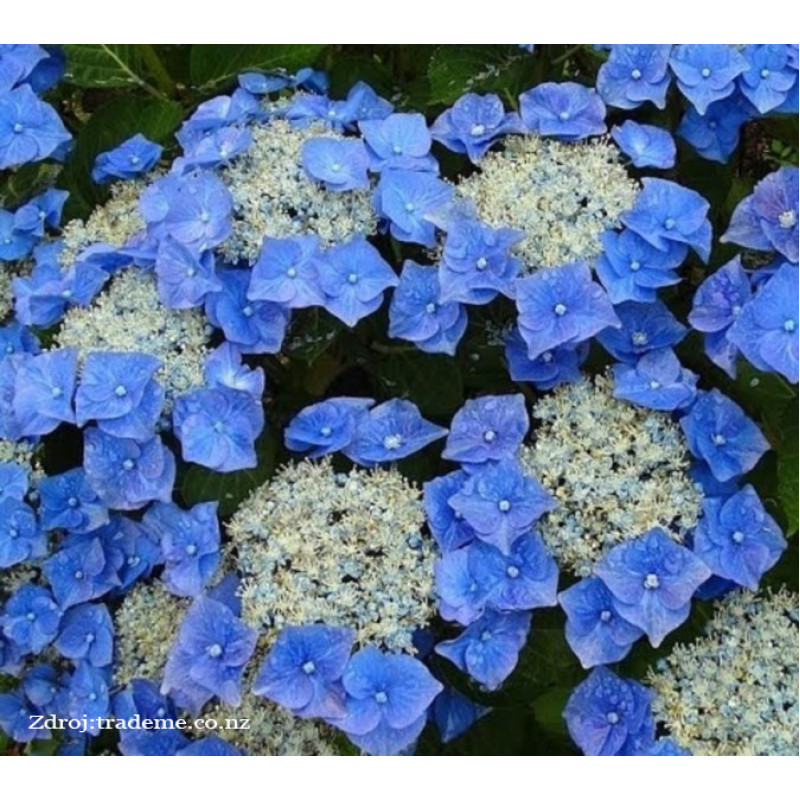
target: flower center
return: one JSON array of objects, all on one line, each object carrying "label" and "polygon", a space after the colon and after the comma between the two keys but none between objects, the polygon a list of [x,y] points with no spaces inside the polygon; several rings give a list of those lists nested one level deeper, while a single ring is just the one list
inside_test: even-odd
[{"label": "flower center", "polygon": [[566,305],[562,303],[557,303],[554,307],[554,313],[558,316],[562,316],[566,313],[567,309]]},{"label": "flower center", "polygon": [[511,504],[508,500],[504,499],[499,501],[498,506],[499,510],[504,513],[508,512],[511,508]]},{"label": "flower center", "polygon": [[796,213],[793,209],[789,209],[782,212],[779,216],[779,224],[781,228],[788,229],[792,228],[796,223]]},{"label": "flower center", "polygon": [[386,693],[382,691],[377,691],[374,697],[376,703],[381,705],[386,704],[388,700]]},{"label": "flower center", "polygon": [[606,718],[608,722],[613,725],[617,724],[619,721],[619,717],[617,713],[613,711],[607,713]]},{"label": "flower center", "polygon": [[660,584],[659,577],[654,573],[650,573],[645,576],[644,583],[644,587],[647,589],[657,589]]},{"label": "flower center", "polygon": [[740,544],[745,540],[745,534],[739,530],[735,530],[732,534],[732,539],[735,543]]},{"label": "flower center", "polygon": [[786,332],[792,332],[795,330],[796,324],[793,319],[787,319],[784,323],[783,327]]},{"label": "flower center", "polygon": [[506,572],[508,576],[513,579],[517,578],[519,575],[519,568],[513,565],[507,567]]},{"label": "flower center", "polygon": [[207,648],[207,652],[210,657],[214,658],[218,658],[223,654],[223,649],[221,645],[217,643],[214,643]]},{"label": "flower center", "polygon": [[641,265],[639,261],[633,260],[635,261],[631,261],[629,267],[631,271],[635,272],[639,270]]},{"label": "flower center", "polygon": [[612,611],[605,609],[600,613],[600,620],[605,623],[609,622],[612,617]]},{"label": "flower center", "polygon": [[127,471],[129,471],[133,469],[134,465],[135,465],[133,460],[129,458],[126,458],[122,463],[123,468]]},{"label": "flower center", "polygon": [[485,442],[490,443],[494,441],[496,437],[496,432],[492,430],[488,430],[484,433],[483,437]]},{"label": "flower center", "polygon": [[393,435],[388,435],[384,438],[383,443],[384,447],[389,450],[393,450],[398,449],[401,445],[403,440],[401,434],[391,434]]},{"label": "flower center", "polygon": [[709,78],[711,74],[711,69],[707,67],[701,70],[701,74],[703,78]]},{"label": "flower center", "polygon": [[303,672],[307,675],[313,674],[316,668],[314,662],[310,660],[303,663],[302,668]]},{"label": "flower center", "polygon": [[641,71],[637,68],[634,68],[631,72],[631,78],[635,80],[639,80],[640,79],[642,75]]}]

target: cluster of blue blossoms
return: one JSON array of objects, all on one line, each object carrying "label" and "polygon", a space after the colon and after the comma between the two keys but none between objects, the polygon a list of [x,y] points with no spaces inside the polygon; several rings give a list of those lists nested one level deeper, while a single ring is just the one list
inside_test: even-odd
[{"label": "cluster of blue blossoms", "polygon": [[[697,192],[638,169],[670,169],[677,155],[670,132],[630,120],[606,130],[607,106],[631,110],[649,102],[662,109],[673,81],[689,105],[676,132],[706,158],[727,161],[746,121],[766,114],[797,113],[797,45],[612,45],[593,89],[573,82],[541,84],[520,95],[518,111],[508,111],[498,96],[467,93],[429,126],[423,114],[400,112],[361,82],[343,100],[328,97],[326,76],[308,69],[292,76],[245,73],[233,93],[202,103],[176,135],[183,153],[168,166],[161,147],[138,134],[96,158],[93,181],[133,187],[140,226],[121,241],[73,241],[60,226],[66,193],[53,188],[13,210],[0,208],[0,270],[12,274],[13,313],[0,306],[0,671],[19,680],[0,699],[0,729],[20,743],[51,735],[31,728],[32,716],[175,718],[242,703],[244,677],[256,670],[251,692],[304,719],[323,720],[368,754],[409,753],[430,718],[447,742],[488,712],[444,683],[440,656],[491,692],[510,676],[529,637],[534,609],[560,606],[566,615],[566,640],[590,676],[572,695],[564,713],[572,738],[586,755],[686,755],[668,736],[657,739],[650,690],[611,671],[643,636],[655,647],[688,618],[692,601],[743,587],[754,590],[787,546],[782,533],[745,477],[770,446],[740,407],[716,389],[704,390],[674,351],[689,331],[658,297],[659,289],[677,284],[690,251],[707,264],[714,243],[708,202]],[[283,430],[285,448],[303,458],[344,457],[363,468],[383,470],[443,438],[442,458],[459,466],[424,483],[422,505],[437,552],[433,581],[445,638],[421,630],[415,656],[356,641],[358,632],[316,619],[282,628],[266,649],[242,617],[235,558],[227,552],[215,502],[183,508],[173,500],[177,468],[184,461],[224,473],[257,467],[257,440],[266,426],[264,358],[284,350],[296,310],[317,307],[351,329],[383,306],[388,292],[388,335],[427,353],[455,354],[468,326],[467,308],[505,297],[516,306],[516,319],[503,339],[510,377],[542,393],[578,380],[593,342],[610,354],[614,398],[673,418],[682,430],[704,498],[699,522],[687,538],[659,527],[635,531],[607,551],[586,576],[559,592],[559,567],[536,526],[560,501],[525,469],[520,450],[534,433],[523,393],[469,399],[446,428],[426,420],[407,398],[331,397],[301,410]],[[744,252],[707,276],[695,293],[688,325],[703,333],[706,355],[732,376],[740,354],[758,369],[798,383],[798,170],[785,166],[764,178],[736,209],[723,239]],[[533,231],[490,221],[440,174],[433,142],[466,158],[477,172],[518,141],[546,140],[574,149],[611,143],[622,153],[634,190],[628,207],[574,251],[588,255],[555,265],[528,263],[522,247]],[[303,136],[293,174],[332,204],[363,195],[377,225],[337,239],[310,224],[290,236],[261,236],[255,257],[232,259],[228,247],[247,222],[226,176],[252,154],[261,131],[280,124]],[[175,389],[167,360],[142,338],[136,347],[115,349],[85,341],[60,347],[52,336],[78,314],[91,314],[115,282],[132,273],[153,283],[165,319],[200,319],[201,338],[176,355],[199,357],[200,373],[190,387]],[[64,72],[60,54],[31,45],[0,45],[0,169],[66,155],[70,138],[54,110],[39,98]],[[123,685],[114,680],[119,651],[113,612],[131,591],[156,582],[185,604],[158,683],[138,677]],[[240,755],[241,750],[215,736],[191,739],[174,730],[120,735],[123,754]],[[45,475],[37,460],[47,436],[63,425],[82,429],[82,463],[59,475]],[[386,238],[417,247],[397,272],[381,246]],[[61,743],[61,753],[82,754],[100,731],[93,726]],[[298,206],[298,218],[314,219],[314,209]]]}]

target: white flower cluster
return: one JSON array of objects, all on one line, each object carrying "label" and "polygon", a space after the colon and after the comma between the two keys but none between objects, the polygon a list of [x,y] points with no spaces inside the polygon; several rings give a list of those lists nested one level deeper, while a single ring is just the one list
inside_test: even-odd
[{"label": "white flower cluster", "polygon": [[189,600],[170,594],[158,580],[150,583],[137,582],[124,597],[115,616],[115,683],[125,685],[135,678],[150,680],[160,685],[169,650],[177,635],[183,615],[189,605]]},{"label": "white flower cluster", "polygon": [[[137,583],[124,598],[115,616],[115,684],[125,686],[134,678],[149,680],[160,686],[170,648],[177,635],[183,615],[191,601],[168,593],[161,583],[157,581],[149,584]],[[219,723],[216,735],[245,750],[250,755],[268,756],[279,755],[336,755],[328,728],[317,723],[297,718],[288,711],[251,693],[250,685],[263,656],[263,652],[254,657],[245,676],[242,704],[234,709],[219,703],[204,711],[203,718],[215,718]],[[250,720],[249,729],[226,729],[224,720],[233,718]]]},{"label": "white flower cluster", "polygon": [[703,494],[688,476],[689,456],[682,433],[669,414],[644,409],[613,398],[611,378],[599,375],[593,383],[587,379],[560,387],[538,401],[531,414],[539,423],[534,431],[532,444],[521,447],[520,457],[526,470],[554,495],[559,505],[537,524],[545,540],[559,564],[581,576],[589,575],[593,564],[618,542],[641,535],[657,525],[679,540],[695,526]]},{"label": "white flower cluster", "polygon": [[14,277],[12,273],[7,267],[7,264],[0,268],[0,325],[3,324],[7,317],[10,317],[13,309],[12,281]]},{"label": "white flower cluster", "polygon": [[116,247],[122,247],[136,234],[145,229],[145,222],[138,210],[139,198],[144,188],[157,177],[155,173],[145,179],[135,180],[117,181],[110,185],[111,196],[106,203],[96,208],[85,221],[78,219],[71,220],[64,226],[61,238],[63,249],[60,255],[60,261],[65,266],[70,266],[81,251],[93,244],[101,243]]},{"label": "white flower cluster", "polygon": [[[248,755],[263,756],[322,756],[339,754],[333,743],[333,729],[323,723],[297,717],[290,711],[264,698],[254,695],[250,690],[254,671],[245,674],[242,703],[234,709],[224,705],[217,705],[203,712],[203,719],[216,719],[220,726],[214,731],[219,737],[244,750]],[[225,719],[250,719],[248,729],[225,728]],[[262,657],[255,660],[260,665]]]},{"label": "white flower cluster", "polygon": [[202,309],[175,311],[166,308],[159,299],[155,278],[152,273],[133,267],[124,270],[114,276],[92,304],[86,307],[74,307],[67,312],[55,340],[57,347],[77,347],[81,355],[98,350],[147,353],[161,359],[163,364],[157,376],[165,388],[168,406],[173,397],[203,383],[203,366],[207,351],[208,336]]},{"label": "white flower cluster", "polygon": [[529,136],[507,137],[505,149],[488,153],[475,173],[457,184],[457,194],[473,204],[481,220],[496,227],[509,227],[522,231],[526,237],[516,248],[527,274],[542,268],[559,266],[578,260],[592,260],[603,251],[598,235],[609,229],[619,227],[620,214],[631,208],[639,191],[638,183],[629,176],[620,161],[620,151],[606,138],[577,142],[566,142]]},{"label": "white flower cluster", "polygon": [[697,755],[798,755],[798,596],[783,589],[776,593],[760,597],[744,590],[731,593],[718,602],[716,613],[707,626],[704,636],[689,645],[679,644],[647,679],[657,693],[652,705],[656,719],[665,724],[677,743]]},{"label": "white flower cluster", "polygon": [[14,462],[31,469],[36,469],[36,446],[24,440],[15,442],[0,438],[0,464]]},{"label": "white flower cluster", "polygon": [[321,124],[299,129],[282,119],[275,119],[251,126],[253,141],[249,148],[220,173],[220,177],[227,186],[234,200],[233,234],[219,247],[222,253],[233,264],[240,259],[255,260],[265,237],[286,237],[304,234],[316,234],[324,245],[342,242],[357,234],[372,235],[378,226],[370,189],[341,192],[329,191],[306,175],[301,164],[301,153],[304,142],[314,137],[344,138]]},{"label": "white flower cluster", "polygon": [[348,474],[336,474],[328,459],[317,462],[306,460],[288,466],[249,497],[232,518],[227,528],[237,554],[237,565],[242,578],[243,620],[270,641],[283,626],[323,623],[354,628],[359,642],[381,644],[390,650],[413,651],[412,634],[433,616],[433,576],[434,544],[422,532],[424,517],[419,491],[394,470],[353,470]]}]

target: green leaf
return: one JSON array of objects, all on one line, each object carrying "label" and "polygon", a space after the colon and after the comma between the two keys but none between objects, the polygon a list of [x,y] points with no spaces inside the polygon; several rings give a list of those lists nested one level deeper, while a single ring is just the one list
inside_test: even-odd
[{"label": "green leaf", "polygon": [[175,102],[153,98],[133,96],[120,96],[98,109],[78,134],[74,152],[61,175],[59,185],[69,190],[71,195],[67,209],[67,217],[85,216],[107,196],[107,190],[93,183],[90,174],[96,157],[99,153],[112,148],[136,133],[141,133],[151,140],[164,142],[176,128],[183,117],[183,109]]},{"label": "green leaf", "polygon": [[146,85],[144,65],[137,45],[127,44],[64,44],[63,48],[67,59],[65,80],[75,85],[85,88],[105,88]]},{"label": "green leaf", "polygon": [[404,397],[415,403],[423,414],[438,415],[449,415],[462,405],[464,396],[462,375],[454,359],[444,355],[430,355],[415,351],[410,353],[399,351],[390,354],[378,364],[377,376],[383,394],[389,397]]},{"label": "green leaf", "polygon": [[327,45],[313,44],[269,44],[247,45],[196,44],[191,47],[190,62],[190,76],[195,85],[205,87],[225,83],[243,71],[252,70],[285,70],[290,72],[312,64]]},{"label": "green leaf", "polygon": [[187,468],[181,483],[181,495],[186,505],[193,505],[200,502],[215,501],[219,502],[219,514],[223,517],[229,517],[253,490],[269,480],[275,470],[277,443],[273,431],[267,428],[256,443],[257,466],[253,469],[241,470],[229,473],[221,473],[193,464]]},{"label": "green leaf", "polygon": [[53,184],[62,169],[61,165],[50,162],[26,164],[13,171],[9,171],[2,181],[0,179],[0,207],[7,207],[14,208],[20,205],[33,196],[43,191]]},{"label": "green leaf", "polygon": [[784,416],[784,425],[781,430],[782,446],[778,452],[778,463],[777,467],[778,477],[777,495],[787,521],[787,533],[791,535],[796,534],[798,530],[798,483],[800,476],[798,465],[798,415],[796,406],[789,406]]},{"label": "green leaf", "polygon": [[527,66],[528,54],[513,45],[441,45],[433,54],[428,71],[432,104],[451,104],[466,92],[504,92],[514,98],[518,92],[520,79]]}]

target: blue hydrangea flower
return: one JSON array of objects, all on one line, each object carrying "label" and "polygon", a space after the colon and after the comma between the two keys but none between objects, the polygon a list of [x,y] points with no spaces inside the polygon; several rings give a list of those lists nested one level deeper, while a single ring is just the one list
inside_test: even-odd
[{"label": "blue hydrangea flower", "polygon": [[677,135],[688,141],[703,158],[726,164],[738,146],[741,128],[753,115],[752,106],[738,93],[728,98],[712,103],[701,116],[692,106],[687,110],[676,131]]},{"label": "blue hydrangea flower", "polygon": [[430,152],[432,140],[424,115],[417,113],[396,113],[379,120],[366,120],[359,123],[359,127],[365,139],[371,170],[380,171],[391,169],[438,172],[438,164]]},{"label": "blue hydrangea flower", "polygon": [[264,414],[262,404],[248,393],[223,387],[207,389],[198,389],[180,396],[176,399],[173,415],[173,426],[177,437],[181,442],[183,460],[200,464],[216,471],[227,472],[255,467],[257,463],[255,443],[264,426]]},{"label": "blue hydrangea flower", "polygon": [[575,381],[581,378],[580,367],[588,355],[589,349],[588,343],[583,343],[576,346],[565,345],[544,351],[534,359],[529,358],[527,345],[520,334],[516,326],[505,339],[505,354],[510,376],[514,381],[532,382],[541,391],[546,391],[562,383]]},{"label": "blue hydrangea flower", "polygon": [[398,241],[415,243],[430,247],[435,245],[435,225],[427,217],[448,203],[453,195],[453,188],[431,173],[403,170],[390,170],[382,173],[375,195],[375,206],[381,217],[388,221],[391,234]]},{"label": "blue hydrangea flower", "polygon": [[741,263],[741,258],[737,256],[707,277],[696,290],[688,320],[692,327],[706,334],[704,338],[704,350],[711,360],[730,375],[735,377],[735,362],[738,349],[728,338],[728,331],[752,296],[752,291],[749,279]]},{"label": "blue hydrangea flower", "polygon": [[343,451],[352,461],[363,466],[375,466],[376,464],[397,461],[422,449],[431,443],[447,435],[447,429],[429,422],[422,417],[417,407],[409,401],[395,398],[376,406],[369,411],[369,415],[360,419],[353,442]]},{"label": "blue hydrangea flower", "polygon": [[465,732],[474,724],[489,713],[491,709],[475,703],[459,692],[448,686],[434,700],[432,715],[440,736],[442,743],[447,743],[458,737]]},{"label": "blue hydrangea flower", "polygon": [[[475,556],[470,558],[471,546],[446,552],[434,566],[436,591],[439,601],[439,613],[442,618],[449,621],[455,621],[463,625],[469,625],[483,614],[486,607],[487,591],[476,579],[471,569],[475,562]],[[482,551],[477,551],[478,558]]]},{"label": "blue hydrangea flower", "polygon": [[726,498],[705,498],[703,502],[703,513],[694,532],[694,551],[708,566],[715,575],[756,591],[763,574],[775,565],[788,545],[777,523],[765,510],[758,495],[751,485],[746,485],[734,495]]},{"label": "blue hydrangea flower", "polygon": [[708,259],[711,247],[712,229],[708,217],[709,203],[697,192],[664,179],[645,177],[642,181],[643,189],[638,195],[633,208],[620,214],[620,218],[626,227],[638,234],[653,246],[663,251],[668,251],[671,242],[687,243],[705,263]]},{"label": "blue hydrangea flower", "polygon": [[36,211],[36,215],[39,221],[39,231],[44,233],[44,225],[54,230],[59,227],[64,206],[69,196],[68,191],[52,187],[31,199],[23,208],[30,208]]},{"label": "blue hydrangea flower", "polygon": [[22,324],[47,327],[59,321],[68,307],[88,304],[100,290],[108,277],[108,273],[90,262],[78,261],[68,271],[62,271],[57,260],[58,244],[55,248],[45,245],[35,249],[35,265],[29,277],[17,277],[13,279],[16,317]]},{"label": "blue hydrangea flower", "polygon": [[[120,584],[119,591],[123,593],[138,580],[149,576],[154,567],[164,562],[159,542],[152,532],[142,524],[126,517],[118,516],[113,518],[106,535],[112,537],[111,543],[122,557],[122,562],[118,569]],[[97,533],[105,533],[101,530]]]},{"label": "blue hydrangea flower", "polygon": [[465,153],[473,163],[479,162],[497,138],[509,133],[521,133],[524,129],[517,113],[507,113],[500,98],[493,94],[481,95],[469,93],[459,98],[452,107],[441,114],[436,120],[431,128],[432,137],[454,152]]},{"label": "blue hydrangea flower", "polygon": [[48,57],[48,52],[37,44],[1,44],[0,49],[0,92],[5,92],[20,84],[28,82],[39,64]]},{"label": "blue hydrangea flower", "polygon": [[210,131],[198,138],[187,137],[185,141],[184,158],[176,159],[173,165],[173,171],[181,170],[185,172],[198,168],[210,169],[226,164],[249,149],[252,143],[252,133],[250,129],[237,126],[227,126]]},{"label": "blue hydrangea flower", "polygon": [[754,250],[777,251],[792,263],[798,264],[798,225],[800,214],[798,195],[798,169],[794,167],[783,167],[759,182],[752,193],[738,204],[732,216],[729,228],[721,238],[721,242],[731,242]]},{"label": "blue hydrangea flower", "polygon": [[727,338],[759,369],[778,372],[795,385],[799,378],[799,351],[798,334],[800,327],[798,308],[798,295],[800,291],[797,265],[783,264],[750,301],[746,302],[727,334]]},{"label": "blue hydrangea flower", "polygon": [[671,45],[647,44],[618,44],[612,46],[607,60],[599,69],[597,75],[597,91],[606,104],[619,108],[628,109],[636,108],[648,101],[663,109],[666,104],[666,93],[671,80],[668,70],[668,61],[671,49]]},{"label": "blue hydrangea flower", "polygon": [[109,420],[122,418],[136,410],[143,401],[148,387],[161,364],[160,360],[149,354],[96,351],[87,354],[76,396],[77,424],[81,426],[92,420]]},{"label": "blue hydrangea flower", "polygon": [[700,114],[704,114],[709,105],[732,94],[736,87],[736,78],[748,68],[748,62],[734,46],[725,44],[682,44],[675,47],[672,51],[669,62],[672,70],[676,76],[679,90],[694,106]]},{"label": "blue hydrangea flower", "polygon": [[263,301],[250,301],[247,296],[250,279],[250,270],[231,268],[220,268],[217,273],[222,286],[221,291],[209,293],[205,299],[205,309],[209,319],[214,326],[222,329],[227,340],[238,345],[243,353],[274,353],[279,351],[283,341],[289,317],[288,311],[279,304]]},{"label": "blue hydrangea flower", "polygon": [[606,129],[605,118],[606,108],[599,94],[594,90],[573,82],[562,83],[542,83],[520,95],[520,116],[523,124],[529,132],[543,136],[551,136],[566,140],[577,140],[605,133]]},{"label": "blue hydrangea flower", "polygon": [[499,613],[488,609],[481,617],[466,628],[457,639],[437,643],[436,652],[478,681],[489,691],[496,690],[513,671],[517,664],[519,653],[527,640],[532,616],[530,612]]},{"label": "blue hydrangea flower", "polygon": [[538,533],[527,532],[515,539],[506,556],[494,546],[481,541],[475,542],[468,547],[468,565],[471,574],[485,594],[485,602],[488,607],[502,612],[517,611],[556,605],[557,597],[558,568]]},{"label": "blue hydrangea flower", "polygon": [[688,618],[693,592],[712,574],[707,566],[688,549],[676,543],[660,528],[653,528],[641,536],[618,544],[594,567],[594,572],[605,584],[613,596],[614,608],[621,617],[644,631],[653,647],[657,647],[670,632],[674,630]]},{"label": "blue hydrangea flower", "polygon": [[644,168],[651,167],[661,169],[667,169],[674,166],[676,157],[676,146],[671,134],[662,128],[656,126],[640,124],[628,119],[621,125],[611,127],[611,137],[637,168]]},{"label": "blue hydrangea flower", "polygon": [[557,504],[536,480],[526,474],[515,459],[505,459],[496,463],[489,463],[474,472],[466,482],[460,491],[449,500],[450,506],[464,517],[480,539],[508,553],[513,542],[529,530],[534,522]]},{"label": "blue hydrangea flower", "polygon": [[25,696],[18,688],[13,692],[0,694],[0,729],[12,740],[21,743],[26,743],[39,739],[49,739],[53,736],[49,730],[44,730],[35,725],[39,711]]},{"label": "blue hydrangea flower", "polygon": [[306,127],[316,121],[324,121],[335,129],[352,128],[357,121],[372,119],[383,119],[392,113],[393,107],[390,102],[378,96],[374,90],[366,83],[360,81],[353,85],[344,100],[334,100],[322,95],[297,94],[286,110],[286,118],[296,127]]},{"label": "blue hydrangea flower", "polygon": [[298,717],[331,719],[345,717],[344,697],[340,680],[350,658],[350,654],[355,638],[355,632],[346,628],[315,624],[298,627],[287,627],[280,632],[274,645],[266,655],[253,686],[253,693],[267,698],[289,709]]},{"label": "blue hydrangea flower", "polygon": [[169,653],[161,689],[162,693],[170,694],[178,705],[186,707],[196,716],[205,703],[213,697],[217,697],[226,704],[235,707],[241,702],[241,680],[244,669],[255,648],[256,633],[239,620],[226,605],[201,595],[196,599],[184,617],[177,637]]},{"label": "blue hydrangea flower", "polygon": [[622,325],[615,329],[608,328],[598,334],[597,339],[612,356],[622,362],[633,364],[644,354],[657,349],[669,348],[681,341],[686,335],[688,329],[680,323],[663,303],[658,301],[644,304],[628,302],[618,305],[614,309]]},{"label": "blue hydrangea flower", "polygon": [[378,251],[360,235],[343,244],[332,247],[325,251],[318,266],[319,284],[325,296],[324,308],[350,327],[354,327],[359,320],[377,310],[383,302],[383,293],[387,288],[398,285],[399,280],[389,265],[380,255]]},{"label": "blue hydrangea flower", "polygon": [[243,362],[241,351],[237,346],[229,342],[224,342],[207,356],[204,366],[203,374],[209,388],[227,388],[248,393],[255,399],[260,402],[264,393],[266,378],[262,367],[251,368]]},{"label": "blue hydrangea flower", "polygon": [[343,673],[342,683],[346,693],[346,716],[333,723],[348,734],[357,746],[370,754],[386,754],[399,752],[414,741],[424,725],[429,707],[443,687],[420,661],[408,655],[383,653],[369,645],[353,655]]},{"label": "blue hydrangea flower", "polygon": [[105,667],[112,663],[114,638],[113,621],[106,605],[99,603],[87,603],[70,608],[65,614],[54,647],[61,655],[74,661],[86,661],[94,667]]},{"label": "blue hydrangea flower", "polygon": [[99,735],[100,731],[99,719],[107,717],[110,709],[110,698],[109,685],[105,671],[95,668],[84,660],[79,663],[67,683],[66,708],[68,717],[74,719],[85,720],[87,732],[89,736]]},{"label": "blue hydrangea flower", "polygon": [[101,597],[120,583],[113,560],[104,548],[101,540],[95,536],[87,537],[82,536],[71,541],[43,563],[43,573],[49,582],[55,599],[63,609]]},{"label": "blue hydrangea flower", "polygon": [[447,459],[472,464],[479,464],[489,461],[496,461],[515,457],[520,446],[529,428],[530,423],[523,394],[509,395],[489,395],[468,401],[454,416],[442,456]]},{"label": "blue hydrangea flower", "polygon": [[[171,700],[160,692],[158,686],[151,681],[134,678],[125,689],[115,694],[113,700],[114,716],[118,719],[131,723],[138,716],[139,720],[161,720],[174,723],[177,715],[175,707]],[[124,756],[174,755],[178,749],[186,746],[189,740],[175,727],[168,727],[147,729],[130,726],[120,730],[119,750]]]},{"label": "blue hydrangea flower", "polygon": [[635,681],[619,677],[605,667],[600,666],[593,669],[589,676],[572,692],[563,714],[571,737],[586,756],[603,756],[626,755],[631,751],[639,748],[642,742],[652,742],[655,734],[655,726],[650,706],[652,693]]},{"label": "blue hydrangea flower", "polygon": [[422,266],[408,259],[404,264],[398,285],[393,294],[389,309],[389,336],[414,342],[422,352],[454,355],[457,346],[467,327],[467,313],[463,306],[456,302],[442,302],[438,268],[431,266]]},{"label": "blue hydrangea flower", "polygon": [[178,596],[197,596],[202,593],[220,564],[220,536],[216,502],[199,503],[185,511],[173,503],[155,504],[149,508],[144,518],[144,524],[160,541],[165,567],[162,579],[167,589]]},{"label": "blue hydrangea flower", "polygon": [[14,591],[6,602],[0,614],[0,627],[9,641],[13,642],[22,654],[38,654],[56,638],[61,620],[61,611],[48,590],[27,582]]},{"label": "blue hydrangea flower", "polygon": [[13,213],[4,209],[0,208],[0,261],[12,261],[25,258],[29,255],[39,238],[34,230],[20,225],[19,212]]},{"label": "blue hydrangea flower", "polygon": [[84,469],[79,467],[57,475],[43,478],[38,485],[40,500],[39,512],[42,529],[46,531],[60,529],[73,533],[88,533],[108,523],[109,519],[108,510],[94,490],[89,484]]},{"label": "blue hydrangea flower", "polygon": [[769,448],[769,444],[755,423],[749,419],[738,405],[716,389],[701,393],[689,412],[680,421],[691,453],[706,462],[716,480],[724,482],[750,471]]},{"label": "blue hydrangea flower", "polygon": [[105,183],[117,179],[132,179],[140,176],[148,172],[156,165],[162,154],[162,147],[146,138],[141,134],[136,134],[112,150],[97,155],[91,175],[93,180],[97,183]]},{"label": "blue hydrangea flower", "polygon": [[84,436],[84,468],[90,485],[109,508],[121,510],[132,510],[141,508],[153,500],[170,501],[176,470],[174,457],[157,436],[141,442],[126,438],[119,438],[105,433],[98,429],[86,429]]},{"label": "blue hydrangea flower", "polygon": [[460,470],[457,470],[423,484],[423,504],[429,528],[440,549],[445,553],[456,550],[469,543],[475,538],[475,531],[449,503],[450,499],[459,492],[468,478],[468,474]]},{"label": "blue hydrangea flower", "polygon": [[694,400],[696,396],[697,375],[682,367],[673,350],[665,348],[644,353],[635,364],[617,364],[613,366],[614,384],[614,396],[644,407],[662,411],[671,411],[689,406]]},{"label": "blue hydrangea flower", "polygon": [[284,441],[289,450],[306,453],[307,457],[316,458],[346,449],[353,441],[357,428],[375,401],[369,398],[340,397],[328,399],[304,408],[291,420],[284,432]]},{"label": "blue hydrangea flower", "polygon": [[304,141],[301,156],[301,163],[308,177],[323,183],[326,189],[333,191],[345,191],[369,188],[368,170],[369,166],[369,159],[366,148],[360,139],[337,139],[325,137],[316,137]]},{"label": "blue hydrangea flower", "polygon": [[513,283],[520,270],[520,260],[511,255],[511,248],[524,238],[523,233],[507,228],[494,228],[477,220],[465,218],[456,221],[448,228],[438,272],[442,299],[448,302],[455,301],[473,304],[486,304],[500,293],[513,298]]},{"label": "blue hydrangea flower", "polygon": [[22,689],[27,699],[43,713],[52,713],[57,710],[58,702],[59,677],[54,667],[46,663],[37,663],[25,671],[20,683]]},{"label": "blue hydrangea flower", "polygon": [[658,288],[678,283],[681,279],[674,271],[683,263],[689,248],[681,243],[671,242],[666,250],[657,249],[631,230],[608,231],[600,235],[604,250],[595,263],[595,270],[613,303],[618,304],[627,301],[634,301],[647,303],[655,301]]},{"label": "blue hydrangea flower", "polygon": [[198,255],[179,241],[168,235],[159,244],[155,264],[158,291],[161,301],[168,309],[181,310],[202,306],[205,298],[209,293],[220,291],[222,286],[215,273],[215,258],[210,250]]},{"label": "blue hydrangea flower", "polygon": [[146,222],[148,233],[158,239],[168,234],[198,252],[214,247],[226,240],[232,229],[231,217],[233,201],[229,191],[218,177],[206,171],[199,171],[181,175],[172,173],[157,180],[142,192],[139,203],[139,210]]},{"label": "blue hydrangea flower", "polygon": [[238,124],[243,124],[260,115],[261,111],[259,100],[249,92],[238,88],[229,95],[223,95],[215,97],[201,103],[188,120],[184,122],[176,136],[184,148],[190,147],[192,143],[210,132]]},{"label": "blue hydrangea flower", "polygon": [[620,327],[620,322],[608,297],[601,287],[593,281],[588,266],[583,261],[550,269],[544,269],[529,277],[518,281],[516,287],[519,333],[527,344],[529,359],[535,359],[546,351],[565,344],[574,345],[586,340],[608,327]]},{"label": "blue hydrangea flower", "polygon": [[29,85],[24,84],[0,95],[0,171],[32,161],[40,161],[49,157],[60,159],[66,154],[66,149],[72,138],[53,107],[42,101],[37,97]]},{"label": "blue hydrangea flower", "polygon": [[0,500],[0,568],[5,569],[19,563],[44,556],[47,551],[47,543],[45,534],[38,524],[33,510],[25,503],[13,497]]},{"label": "blue hydrangea flower", "polygon": [[281,239],[265,238],[258,258],[253,266],[247,297],[250,301],[267,301],[280,304],[288,308],[301,308],[323,305],[325,301],[324,295],[320,288],[317,268],[319,256],[319,239],[314,235],[304,235]]},{"label": "blue hydrangea flower", "polygon": [[579,581],[558,595],[558,599],[567,616],[565,635],[570,648],[578,657],[585,670],[595,666],[622,661],[630,651],[634,642],[643,635],[643,631],[622,618],[614,608],[613,597],[603,582],[593,575]]},{"label": "blue hydrangea flower", "polygon": [[20,433],[25,436],[43,435],[52,431],[62,422],[75,423],[75,413],[73,406],[77,369],[77,351],[72,348],[63,348],[28,357],[22,361],[16,374],[15,391],[13,403],[15,414],[20,425]]},{"label": "blue hydrangea flower", "polygon": [[789,46],[782,44],[748,44],[741,53],[749,66],[739,75],[738,84],[742,93],[756,108],[761,115],[766,114],[776,109],[785,102],[797,79],[797,69],[791,66]]},{"label": "blue hydrangea flower", "polygon": [[12,462],[0,462],[0,502],[6,499],[12,498],[19,501],[23,500],[28,490],[28,473],[25,467],[20,464]]},{"label": "blue hydrangea flower", "polygon": [[9,356],[27,353],[40,353],[39,342],[35,334],[17,320],[13,320],[6,325],[0,326],[0,362]]}]

